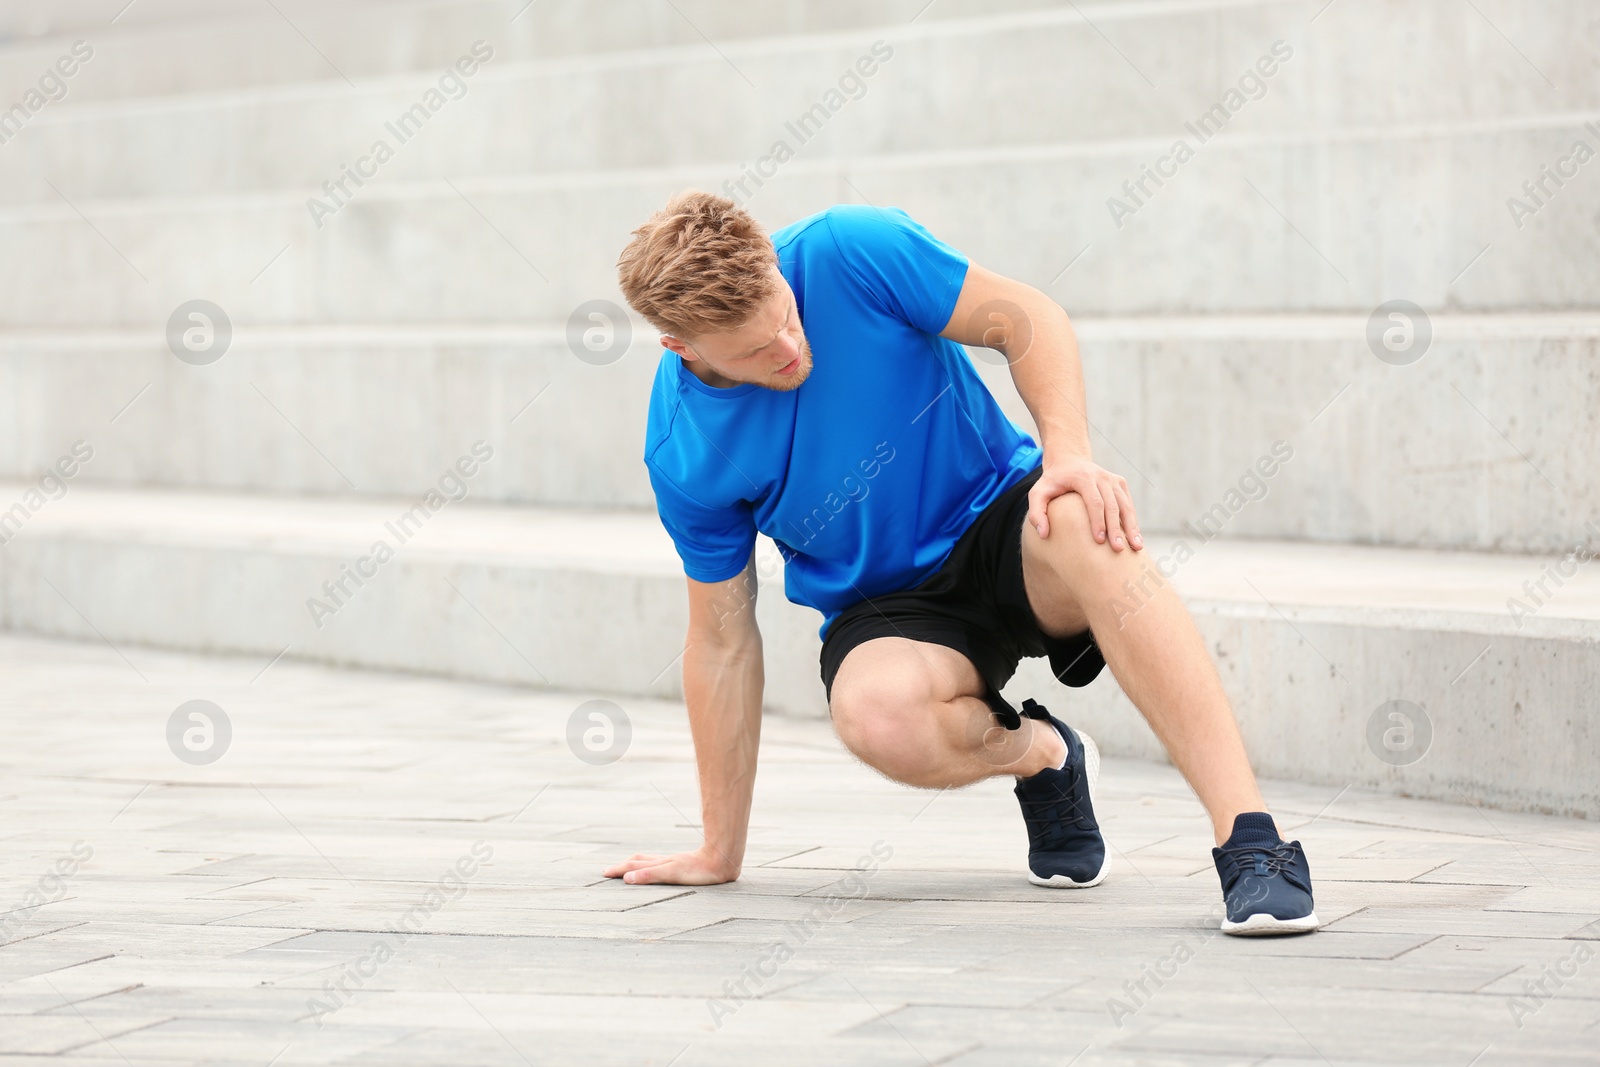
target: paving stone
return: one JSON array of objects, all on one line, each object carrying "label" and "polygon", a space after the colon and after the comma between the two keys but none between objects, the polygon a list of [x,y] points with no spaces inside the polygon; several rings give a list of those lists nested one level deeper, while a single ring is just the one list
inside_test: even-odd
[{"label": "paving stone", "polygon": [[[1486,936],[1502,936],[1508,928],[1505,916],[1489,911],[1474,911],[1458,908],[1377,907],[1364,908],[1329,924],[1330,928],[1345,932],[1412,932],[1429,931],[1440,934],[1480,934]],[[1591,928],[1582,917],[1564,913],[1542,913],[1519,911],[1514,926],[1520,937],[1572,938]]]},{"label": "paving stone", "polygon": [[[636,747],[611,767],[584,766],[565,747],[565,716],[583,697],[281,663],[248,688],[261,662],[137,650],[147,684],[112,649],[0,636],[0,710],[18,729],[0,753],[0,873],[16,904],[81,840],[95,851],[47,902],[15,911],[0,956],[0,1047],[8,1063],[295,1064],[968,1064],[1098,1064],[1415,1063],[1504,1064],[1578,1064],[1600,1046],[1600,963],[1587,964],[1529,1015],[1526,983],[1600,938],[1600,825],[1272,780],[1263,784],[1283,827],[1309,849],[1325,931],[1289,940],[1223,937],[1209,824],[1169,766],[1107,759],[1099,808],[1115,853],[1112,875],[1097,889],[1070,892],[1031,886],[1022,874],[1025,837],[1007,782],[942,793],[898,788],[846,755],[823,723],[769,718],[746,869],[738,883],[710,888],[630,886],[600,877],[601,868],[636,851],[692,846],[698,839],[692,752],[680,705],[630,701]],[[162,732],[171,707],[228,677],[243,692],[234,751],[206,769],[173,759]],[[479,841],[493,851],[459,886],[443,878]],[[893,851],[868,874],[853,869],[878,841]]]},{"label": "paving stone", "polygon": [[163,1017],[122,1018],[109,1022],[93,1022],[77,1015],[64,1016],[45,1014],[14,1015],[0,1013],[0,1055],[31,1053],[57,1054],[94,1045],[113,1047],[131,1034],[163,1022]]},{"label": "paving stone", "polygon": [[[1600,900],[1600,892],[1592,888],[1600,884],[1600,876],[1584,882],[1580,876],[1572,881],[1548,882],[1523,886],[1495,903],[1491,910],[1502,912],[1565,912],[1578,916],[1593,915]],[[1576,891],[1577,884],[1589,887],[1587,891]]]}]

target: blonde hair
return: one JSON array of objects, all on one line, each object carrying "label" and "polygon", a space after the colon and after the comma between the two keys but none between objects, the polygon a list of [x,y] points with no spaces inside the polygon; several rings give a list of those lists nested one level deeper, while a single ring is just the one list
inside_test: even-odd
[{"label": "blonde hair", "polygon": [[619,286],[631,307],[661,332],[691,340],[706,333],[730,330],[747,323],[778,290],[776,251],[760,225],[731,199],[693,190],[677,194],[635,231],[618,259]]}]

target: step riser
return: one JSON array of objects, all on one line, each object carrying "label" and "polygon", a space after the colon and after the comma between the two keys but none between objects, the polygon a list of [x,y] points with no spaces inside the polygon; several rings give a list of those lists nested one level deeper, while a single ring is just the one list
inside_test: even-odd
[{"label": "step riser", "polygon": [[[769,42],[743,60],[760,78],[753,89],[704,46],[528,67],[501,37],[480,26],[454,38],[454,48],[410,78],[351,88],[342,81],[253,97],[229,94],[79,111],[53,104],[15,144],[36,166],[0,175],[0,202],[55,202],[38,172],[79,198],[154,197],[262,189],[316,190],[368,153],[377,138],[400,148],[398,137],[385,128],[436,86],[438,74],[483,40],[495,57],[452,91],[459,93],[382,171],[386,180],[676,165],[756,163],[779,139],[813,157],[876,155],[918,146],[959,145],[980,152],[1026,144],[1195,137],[1182,124],[1196,121],[1259,60],[1273,73],[1248,87],[1253,95],[1225,124],[1230,132],[1270,137],[1372,126],[1503,121],[1582,111],[1600,97],[1600,69],[1579,37],[1558,53],[1572,69],[1555,68],[1560,94],[1506,59],[1504,40],[1431,8],[1415,18],[1446,37],[1420,55],[1397,28],[1376,37],[1371,26],[1346,23],[1311,38],[1297,9],[1275,4],[1230,11],[1221,25],[1210,11],[1112,26],[1125,34],[1140,29],[1127,47],[1160,63],[1161,89],[1153,92],[1130,67],[1107,70],[1105,40],[1077,18],[1050,26],[981,28],[906,38],[902,26],[863,30],[859,40],[815,39]],[[833,117],[797,133],[788,128],[864,57],[871,61]],[[640,116],[639,100],[652,101],[652,115],[677,117],[669,123]],[[1550,22],[1581,22],[1578,2]],[[1371,51],[1360,66],[1327,58]],[[1189,41],[1220,36],[1212,49],[1192,50]],[[91,83],[99,56],[80,75]]]},{"label": "step riser", "polygon": [[[1600,24],[1581,0],[1551,0],[1535,8],[1499,7],[1492,14],[1498,25],[1558,88],[1547,85],[1487,23],[1463,18],[1448,0],[1396,0],[1330,8],[1308,30],[1303,5],[1294,2],[1162,4],[1102,2],[1068,8],[1034,0],[898,0],[862,5],[844,1],[734,5],[711,0],[681,0],[670,6],[646,0],[614,0],[601,10],[580,0],[541,0],[512,22],[517,6],[499,2],[420,5],[277,5],[294,25],[256,2],[193,4],[196,13],[232,18],[173,20],[148,0],[141,0],[109,28],[103,4],[91,4],[77,20],[52,2],[53,36],[0,44],[7,61],[0,87],[13,100],[53,61],[62,42],[90,38],[108,61],[95,77],[74,90],[74,99],[87,101],[311,82],[343,83],[340,71],[357,82],[443,66],[457,42],[486,38],[518,62],[677,46],[713,56],[708,37],[759,85],[766,83],[756,57],[771,49],[770,38],[792,35],[881,35],[910,42],[954,35],[975,40],[1009,24],[1043,37],[1064,27],[1084,29],[1086,17],[1162,90],[1181,84],[1178,72],[1199,53],[1228,55],[1236,35],[1270,19],[1280,37],[1294,32],[1331,58],[1333,42],[1358,41],[1370,76],[1408,78],[1423,95],[1436,91],[1427,82],[1457,86],[1462,97],[1481,106],[1512,106],[1524,99],[1551,106],[1591,77],[1581,49],[1600,40]],[[1092,64],[1149,88],[1103,40]],[[1410,101],[1391,99],[1351,105],[1405,108]],[[0,31],[29,32],[0,11]],[[1190,39],[1174,41],[1168,27],[1191,26]],[[147,11],[169,17],[156,26],[139,25]]]},{"label": "step riser", "polygon": [[[307,82],[346,85],[340,73],[357,82],[441,67],[453,60],[456,42],[487,38],[518,61],[606,55],[631,50],[682,47],[713,54],[707,37],[728,52],[751,40],[790,34],[861,33],[880,26],[902,29],[925,7],[915,24],[924,32],[946,21],[1008,13],[1049,23],[1057,20],[1043,0],[920,0],[884,0],[869,6],[845,0],[791,0],[743,5],[714,0],[676,0],[671,6],[650,0],[611,0],[601,9],[586,0],[541,0],[523,9],[524,0],[426,3],[300,3],[278,0],[280,15],[255,0],[193,0],[186,4],[138,0],[110,27],[105,3],[51,0],[44,23],[37,3],[0,4],[0,53],[7,62],[0,79],[7,100],[19,96],[74,38],[92,39],[108,60],[96,77],[74,91],[74,99],[95,100],[210,92]],[[1102,19],[1126,3],[1135,24],[1149,24],[1138,3],[1102,0],[1087,7]],[[1217,6],[1202,2],[1190,5],[1204,10]]]},{"label": "step riser", "polygon": [[[1600,302],[1590,271],[1600,252],[1600,158],[1591,162],[1518,228],[1505,202],[1581,136],[1600,144],[1581,124],[1562,129],[1455,137],[1442,142],[1390,139],[1281,147],[1212,143],[1118,228],[1105,204],[1152,154],[1012,162],[865,161],[845,167],[799,157],[758,191],[750,206],[768,226],[780,226],[838,201],[901,205],[940,237],[987,266],[1038,285],[1075,314],[1158,314],[1345,310],[1364,314],[1390,298],[1468,310],[1593,308]],[[163,321],[177,303],[202,294],[232,309],[236,319],[275,322],[562,321],[579,302],[615,293],[614,259],[633,228],[678,188],[721,184],[724,170],[687,169],[668,176],[561,179],[561,183],[510,191],[473,179],[456,185],[371,182],[317,230],[304,199],[169,201],[164,209],[81,204],[93,227],[65,206],[0,217],[0,242],[13,253],[0,262],[0,316],[17,325],[142,325]]]},{"label": "step riser", "polygon": [[[1330,801],[1345,786],[1524,811],[1600,817],[1593,755],[1600,740],[1593,717],[1582,713],[1600,681],[1600,639],[1544,639],[1385,625],[1378,620],[1358,626],[1307,621],[1291,606],[1287,621],[1271,613],[1238,618],[1237,609],[1192,601],[1197,624],[1217,663],[1258,774],[1326,784]],[[1055,683],[1044,660],[1026,660],[1004,692],[1015,705],[1029,695],[1051,694],[1050,710],[1089,733],[1108,753],[1163,760],[1165,752],[1108,672],[1085,690],[1065,690]],[[1426,753],[1408,765],[1406,723],[1378,709],[1398,699],[1421,706],[1432,737]],[[1374,713],[1381,722],[1376,749],[1367,738]],[[1381,739],[1388,728],[1397,750],[1391,754]],[[1409,745],[1418,745],[1422,729],[1412,724]]]},{"label": "step riser", "polygon": [[[303,604],[350,554],[279,554],[227,548],[129,544],[27,536],[11,541],[0,561],[6,629],[115,644],[137,665],[139,645],[259,655],[263,668],[288,645],[291,656],[348,666],[411,670],[482,680],[680,698],[679,654],[685,621],[682,579],[501,566],[402,554],[317,630]],[[1196,602],[1197,622],[1219,662],[1257,768],[1266,774],[1327,783],[1332,791],[1345,783],[1460,802],[1463,795],[1498,807],[1600,816],[1590,757],[1597,741],[1590,720],[1572,713],[1600,683],[1598,641],[1477,634],[1371,623],[1353,626],[1258,609]],[[819,717],[826,714],[817,667],[816,615],[783,602],[778,582],[765,582],[759,609],[767,660],[765,703],[776,711]],[[1085,691],[1062,692],[1040,660],[1025,662],[1007,697],[1039,696],[1066,719],[1090,732],[1108,754],[1159,757],[1161,751],[1107,674]],[[1397,698],[1421,704],[1433,727],[1432,747],[1421,761],[1401,768],[1382,761],[1368,743],[1368,721],[1379,706]]]},{"label": "step riser", "polygon": [[[1097,459],[1128,478],[1145,527],[1173,530],[1190,521],[1228,535],[1536,552],[1570,548],[1600,497],[1600,408],[1600,337],[1470,337],[1447,319],[1423,360],[1406,368],[1381,364],[1361,340],[1286,336],[1129,337],[1092,320],[1079,324]],[[422,347],[258,347],[232,352],[210,367],[190,367],[169,356],[114,351],[0,355],[0,477],[32,480],[80,437],[98,450],[77,477],[87,484],[151,484],[296,493],[410,494],[433,481],[475,439],[496,441],[499,454],[473,485],[474,500],[653,509],[642,457],[647,400],[658,352],[649,333],[636,333],[628,354],[607,367],[583,363],[560,342]],[[1009,415],[1032,433],[1033,423],[1005,368],[978,360],[980,373]],[[1294,454],[1265,479],[1257,466],[1280,440]]]},{"label": "step riser", "polygon": [[472,485],[475,500],[604,506],[654,507],[642,457],[653,360],[637,336],[630,356],[605,367],[582,362],[562,344],[410,350],[288,349],[229,353],[211,366],[191,367],[166,354],[133,356],[120,353],[0,356],[0,427],[0,471],[29,480],[55,462],[60,445],[82,438],[98,449],[80,476],[86,481],[124,485],[155,484],[297,493],[409,494],[427,486],[476,439],[495,442],[497,458]]}]

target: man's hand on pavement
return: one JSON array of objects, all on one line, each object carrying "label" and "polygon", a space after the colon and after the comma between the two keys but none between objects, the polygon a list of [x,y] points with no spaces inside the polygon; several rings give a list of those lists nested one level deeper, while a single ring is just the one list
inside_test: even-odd
[{"label": "man's hand on pavement", "polygon": [[736,880],[740,872],[712,848],[704,847],[698,851],[667,855],[637,854],[606,869],[602,874],[608,878],[621,878],[629,884],[712,885]]},{"label": "man's hand on pavement", "polygon": [[1120,551],[1129,546],[1138,551],[1144,546],[1126,479],[1101,467],[1086,457],[1072,456],[1054,461],[1046,460],[1041,476],[1029,492],[1028,522],[1035,527],[1041,538],[1049,537],[1048,503],[1058,496],[1071,492],[1079,493],[1086,505],[1094,538],[1099,543],[1106,543],[1108,535],[1112,549]]}]

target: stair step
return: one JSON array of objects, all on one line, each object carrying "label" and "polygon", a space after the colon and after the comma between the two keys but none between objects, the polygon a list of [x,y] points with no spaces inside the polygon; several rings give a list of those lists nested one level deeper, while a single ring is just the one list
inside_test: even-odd
[{"label": "stair step", "polygon": [[[1099,461],[1129,478],[1144,524],[1173,530],[1213,511],[1280,439],[1294,456],[1225,517],[1228,535],[1511,551],[1558,551],[1572,546],[1600,496],[1600,409],[1600,313],[1434,316],[1432,347],[1410,367],[1382,364],[1366,345],[1366,316],[1076,317]],[[157,330],[0,331],[0,477],[33,479],[80,437],[97,450],[80,483],[320,493],[405,494],[429,484],[480,437],[498,449],[473,486],[473,500],[568,506],[654,508],[642,458],[647,401],[660,354],[653,331],[635,322],[630,348],[610,366],[584,363],[567,346],[564,324],[491,326],[456,324],[276,327],[237,322],[232,346],[220,362],[199,368],[175,360]],[[1012,420],[1033,433],[1033,421],[996,354],[974,353],[977,369]]]},{"label": "stair step", "polygon": [[[1465,107],[1568,106],[1594,76],[1580,46],[1600,41],[1600,24],[1584,0],[1548,0],[1534,9],[1500,4],[1486,19],[1465,19],[1450,0],[1420,0],[1401,6],[1339,5],[1309,24],[1298,0],[1106,0],[1064,6],[1049,0],[887,0],[869,5],[811,0],[744,5],[707,0],[613,0],[601,6],[581,0],[479,0],[394,3],[278,0],[278,13],[254,0],[141,0],[122,11],[113,25],[101,0],[55,0],[47,6],[13,1],[0,5],[0,52],[7,60],[0,84],[7,100],[17,97],[75,38],[89,39],[105,62],[73,88],[73,101],[209,92],[310,82],[348,83],[440,68],[456,58],[453,49],[483,37],[512,62],[581,55],[601,60],[620,52],[687,46],[722,63],[719,49],[762,85],[762,55],[789,42],[878,34],[895,43],[1016,31],[1054,49],[1053,34],[1064,28],[1092,34],[1102,45],[1089,64],[1159,92],[1185,86],[1188,72],[1209,63],[1207,89],[1227,86],[1231,60],[1249,61],[1276,37],[1304,43],[1322,78],[1338,76],[1344,64],[1327,62],[1355,41],[1368,61],[1367,77],[1393,77],[1404,91],[1357,93],[1332,108],[1396,116],[1423,100],[1454,94]],[[1029,60],[1025,44],[1009,75]],[[1094,84],[1101,93],[1113,88],[1102,78]],[[984,78],[997,91],[1004,79]]]},{"label": "stair step", "polygon": [[[1107,66],[1107,40],[1071,8],[731,40],[713,51],[684,21],[646,46],[590,53],[580,46],[532,60],[495,30],[506,14],[465,7],[487,23],[425,34],[428,10],[394,21],[386,57],[408,55],[425,39],[437,53],[419,67],[347,82],[269,10],[268,40],[316,70],[317,81],[146,96],[126,92],[102,102],[77,91],[33,117],[15,147],[33,166],[0,170],[0,202],[60,203],[39,173],[76,199],[164,198],[289,189],[305,199],[384,140],[397,154],[380,169],[383,182],[687,165],[754,165],[781,139],[796,153],[824,158],[890,155],[923,146],[957,146],[976,154],[1072,144],[1103,156],[1136,145],[1152,165],[1180,138],[1201,149],[1200,118],[1264,56],[1272,72],[1224,120],[1223,133],[1289,147],[1376,129],[1436,139],[1492,130],[1534,130],[1592,114],[1600,95],[1600,71],[1585,52],[1548,42],[1540,56],[1561,88],[1552,92],[1490,28],[1426,5],[1400,23],[1332,22],[1309,33],[1298,6],[1258,3],[1229,9],[1129,5],[1105,26],[1136,64]],[[495,55],[405,144],[389,128],[479,39]],[[803,130],[800,118],[865,55],[871,71]],[[1539,12],[1535,39],[1581,17],[1578,3],[1565,3],[1561,15]],[[381,45],[370,14],[353,15],[370,49]],[[671,122],[642,121],[637,102],[646,100]],[[1407,33],[1426,32],[1435,45],[1418,55]],[[1364,64],[1327,64],[1326,55],[1366,54]],[[1094,200],[1120,194],[1121,180],[1141,178],[1137,165]],[[95,86],[99,57],[74,77]],[[1155,89],[1140,76],[1140,60],[1160,77]],[[1214,39],[1206,50],[1186,47],[1198,36]],[[1270,54],[1280,40],[1285,60]]]},{"label": "stair step", "polygon": [[[265,671],[278,656],[524,684],[677,698],[685,613],[683,580],[671,547],[652,514],[446,505],[416,522],[403,542],[390,528],[418,499],[360,500],[72,487],[31,514],[0,551],[1,625],[12,630],[121,644],[257,655]],[[1501,806],[1600,816],[1600,791],[1592,771],[1598,724],[1589,712],[1600,676],[1600,567],[1582,565],[1557,588],[1546,576],[1555,559],[1183,537],[1192,553],[1178,566],[1173,538],[1152,536],[1147,554],[1186,596],[1237,709],[1250,748],[1262,773],[1453,799],[1463,790]],[[767,656],[766,703],[776,711],[825,715],[817,669],[817,613],[784,602],[772,544],[758,546],[764,587],[758,609]],[[1113,754],[1160,755],[1155,742],[1107,673],[1085,691],[1054,689],[1042,661],[1028,661],[1007,689],[1010,697],[1041,696]],[[306,605],[381,540],[395,551],[318,625]],[[1368,739],[1382,737],[1395,707],[1432,728],[1427,753],[1415,762]],[[1544,579],[1549,596],[1525,619],[1508,613],[1507,601]],[[6,482],[0,501],[20,500],[27,486]]]},{"label": "stair step", "polygon": [[[1049,26],[1063,21],[1051,0],[881,0],[869,6],[842,0],[797,0],[741,5],[710,0],[608,0],[603,6],[584,0],[278,0],[270,8],[256,0],[138,0],[119,14],[100,0],[53,0],[49,5],[9,0],[0,4],[0,89],[7,101],[18,98],[78,39],[91,41],[96,57],[71,89],[70,100],[84,102],[303,87],[352,88],[372,81],[443,69],[475,40],[486,39],[507,62],[525,63],[581,57],[596,66],[623,54],[685,49],[694,58],[710,56],[741,86],[745,84],[717,53],[768,49],[788,37],[813,39],[885,31],[910,40],[941,33],[946,22]],[[1145,3],[1107,0],[1079,6],[1099,23],[1149,19]],[[1178,13],[1209,18],[1238,5],[1236,0],[1177,0]],[[1285,6],[1285,0],[1261,0],[1260,7]]]},{"label": "stair step", "polygon": [[[1113,220],[1105,204],[1161,145],[1123,142],[1106,154],[1067,144],[851,157],[802,156],[785,165],[749,202],[756,215],[775,228],[841,201],[899,206],[974,260],[1041,287],[1076,314],[1109,315],[1348,311],[1363,314],[1398,296],[1428,307],[1473,311],[1577,310],[1597,307],[1589,268],[1600,254],[1600,231],[1573,223],[1600,213],[1600,181],[1571,182],[1531,218],[1512,219],[1506,199],[1587,131],[1576,114],[1565,126],[1432,137],[1380,129],[1286,145],[1242,137],[1215,141],[1132,216]],[[633,227],[685,185],[716,189],[739,172],[739,163],[618,171],[371,182],[318,229],[304,191],[11,206],[0,211],[0,242],[13,253],[0,260],[0,318],[22,326],[114,326],[164,322],[177,303],[202,295],[235,310],[235,318],[281,323],[329,321],[563,320],[578,303],[616,295],[615,258]]]}]

